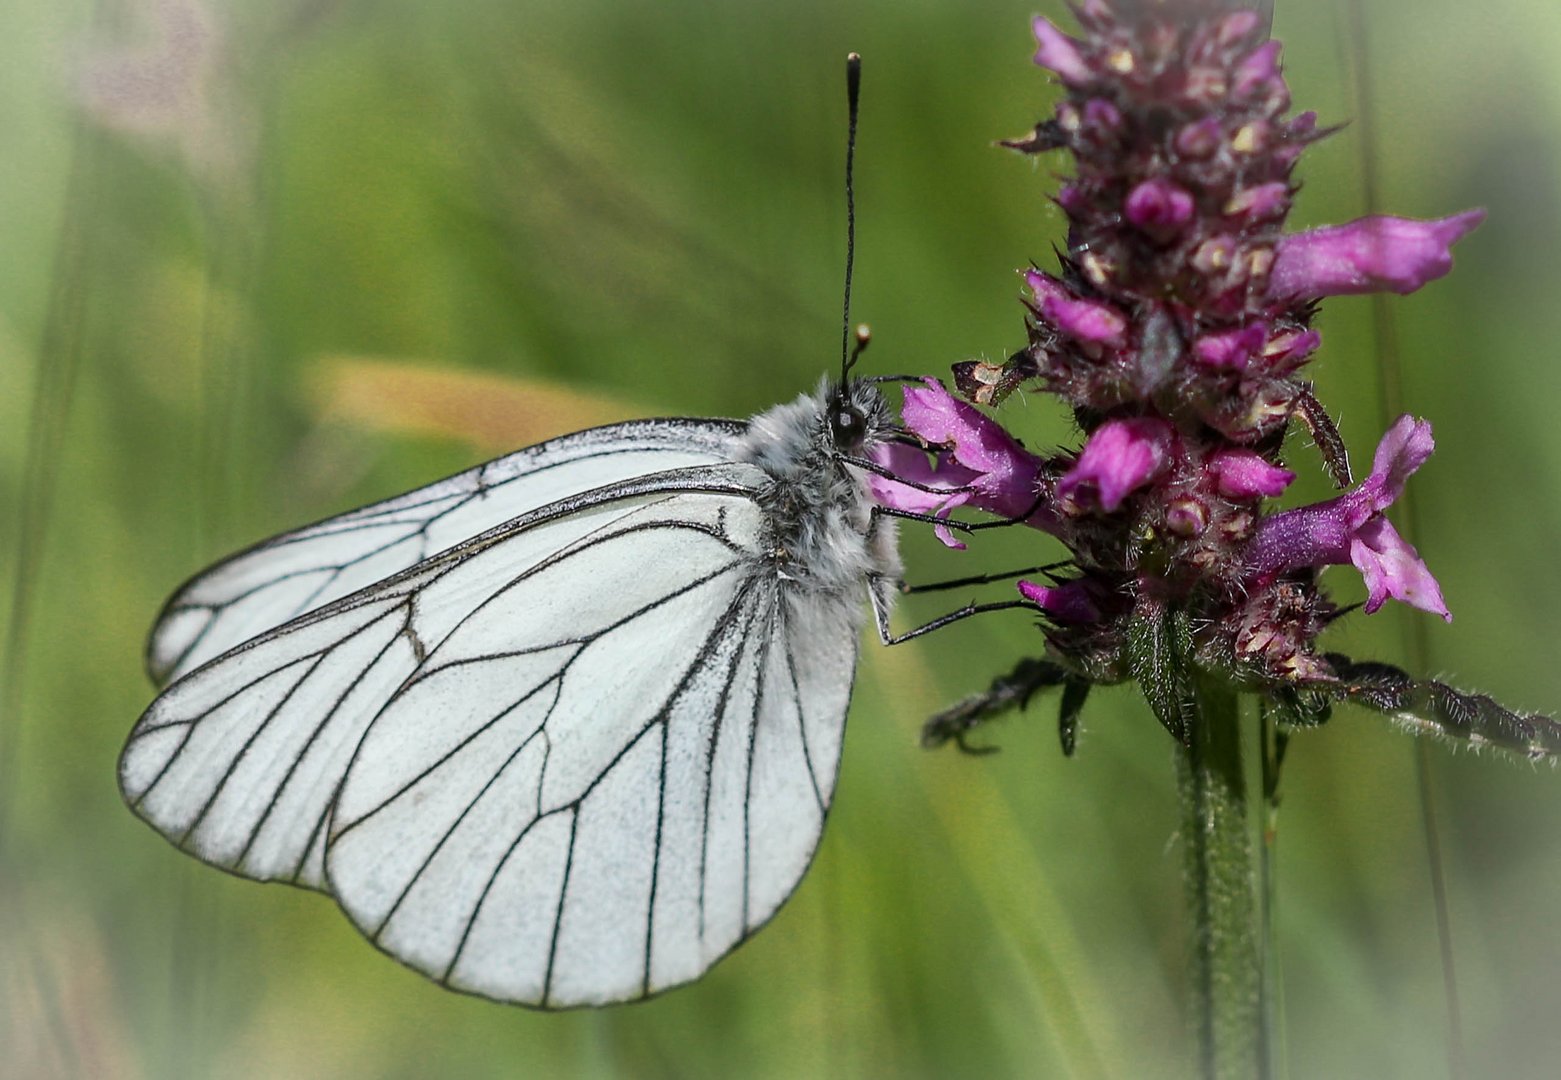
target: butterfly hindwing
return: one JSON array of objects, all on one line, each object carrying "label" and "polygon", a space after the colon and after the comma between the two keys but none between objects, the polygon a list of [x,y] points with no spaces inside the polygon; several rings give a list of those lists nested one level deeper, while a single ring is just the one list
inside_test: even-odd
[{"label": "butterfly hindwing", "polygon": [[[794,634],[792,608],[764,551],[765,516],[753,501],[690,493],[626,517],[516,580],[449,632],[372,726],[353,760],[334,814],[328,857],[330,888],[362,931],[387,951],[449,986],[509,1001],[563,1007],[632,999],[693,979],[769,918],[796,885],[817,843],[832,790],[855,653],[859,603]],[[535,618],[567,604],[567,618]],[[581,579],[597,583],[589,595],[578,595]]]}]

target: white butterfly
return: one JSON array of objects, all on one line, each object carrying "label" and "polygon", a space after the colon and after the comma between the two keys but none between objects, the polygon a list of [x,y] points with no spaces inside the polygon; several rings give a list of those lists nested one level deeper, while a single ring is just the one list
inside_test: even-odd
[{"label": "white butterfly", "polygon": [[505,1000],[555,1008],[636,999],[694,979],[768,920],[794,889],[814,853],[832,797],[867,596],[883,640],[900,571],[893,521],[873,511],[860,458],[894,425],[878,389],[858,381],[830,385],[743,422],[678,419],[615,424],[546,442],[391,500],[279,536],[221,562],[186,584],[168,604],[150,636],[148,668],[167,688],[136,724],[120,761],[120,787],[136,812],[185,851],[234,873],[328,891],[375,945],[446,986]]}]

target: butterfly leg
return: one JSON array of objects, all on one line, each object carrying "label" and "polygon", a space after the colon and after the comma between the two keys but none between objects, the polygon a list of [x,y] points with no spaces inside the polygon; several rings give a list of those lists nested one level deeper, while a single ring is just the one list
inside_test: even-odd
[{"label": "butterfly leg", "polygon": [[[877,516],[885,516],[942,526],[964,533],[969,533],[997,528],[1004,528],[1027,523],[1029,519],[1044,506],[1045,496],[1038,496],[1037,500],[1020,515],[976,522],[968,522],[950,517],[900,509],[881,505],[874,506],[871,511]],[[968,487],[934,488],[901,480],[890,476],[906,486],[936,492],[940,494],[955,493],[969,489]]]},{"label": "butterfly leg", "polygon": [[[870,573],[868,577],[869,591],[875,622],[881,641],[887,645],[898,644],[976,614],[1016,607],[1024,607],[1040,610],[1028,600],[1017,600],[980,604],[971,604],[898,636],[894,635],[889,628],[889,618],[895,596],[903,590],[903,583],[898,577],[881,573]],[[867,536],[870,549],[874,544],[882,518],[899,518],[944,523],[944,519],[922,514],[879,506],[872,507]],[[968,523],[946,522],[956,527],[972,528]]]},{"label": "butterfly leg", "polygon": [[911,585],[903,581],[899,582],[898,589],[903,594],[914,594],[995,583],[1034,574],[1045,573],[1072,565],[1072,560],[1062,560],[1048,564],[1003,572],[970,576],[962,578],[916,585]]},{"label": "butterfly leg", "polygon": [[894,645],[913,639],[974,615],[1014,608],[1025,608],[1039,613],[1039,607],[1027,600],[1013,600],[978,604],[972,603],[897,636],[890,630],[889,621],[893,597],[899,592],[899,583],[889,575],[869,575],[869,591],[877,630],[883,645]]}]

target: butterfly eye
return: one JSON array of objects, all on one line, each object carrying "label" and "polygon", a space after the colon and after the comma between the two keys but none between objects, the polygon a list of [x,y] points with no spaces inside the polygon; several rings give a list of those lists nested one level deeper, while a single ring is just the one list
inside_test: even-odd
[{"label": "butterfly eye", "polygon": [[836,445],[842,449],[853,451],[859,449],[866,436],[866,421],[864,416],[854,405],[842,404],[833,409],[830,414],[831,432]]}]

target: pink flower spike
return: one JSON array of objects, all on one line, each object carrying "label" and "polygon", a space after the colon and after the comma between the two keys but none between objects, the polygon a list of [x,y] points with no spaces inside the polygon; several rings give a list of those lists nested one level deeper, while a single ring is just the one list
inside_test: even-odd
[{"label": "pink flower spike", "polygon": [[1093,73],[1079,51],[1077,41],[1065,34],[1045,18],[1036,16],[1032,24],[1038,48],[1033,60],[1037,65],[1052,70],[1069,86],[1078,86],[1086,84],[1092,80]]},{"label": "pink flower spike", "polygon": [[1265,517],[1247,548],[1248,565],[1257,577],[1270,580],[1282,572],[1302,567],[1351,564],[1361,571],[1368,587],[1367,613],[1375,612],[1388,596],[1451,620],[1436,582],[1412,546],[1403,540],[1381,514],[1402,494],[1405,480],[1425,462],[1434,448],[1430,424],[1405,415],[1398,420],[1379,443],[1371,475],[1355,490],[1330,500]]},{"label": "pink flower spike", "polygon": [[1168,464],[1173,441],[1173,430],[1168,422],[1156,418],[1145,417],[1108,421],[1094,431],[1073,467],[1057,484],[1057,495],[1067,497],[1084,485],[1093,486],[1102,509],[1108,512],[1116,511],[1128,495],[1153,479]]},{"label": "pink flower spike", "polygon": [[1451,245],[1484,221],[1485,210],[1475,209],[1441,219],[1424,221],[1387,216],[1370,216],[1350,223],[1287,235],[1278,244],[1269,286],[1271,296],[1282,299],[1367,293],[1388,290],[1405,295],[1448,273],[1452,267]]},{"label": "pink flower spike", "polygon": [[1025,580],[1020,580],[1017,584],[1019,593],[1042,609],[1046,614],[1063,623],[1091,623],[1100,621],[1101,614],[1083,581],[1071,581],[1059,586],[1044,586]]},{"label": "pink flower spike", "polygon": [[1246,499],[1258,497],[1277,497],[1295,478],[1295,473],[1266,461],[1256,452],[1241,448],[1228,448],[1216,452],[1208,459],[1208,467],[1216,478],[1216,487],[1220,494],[1232,499]]}]

